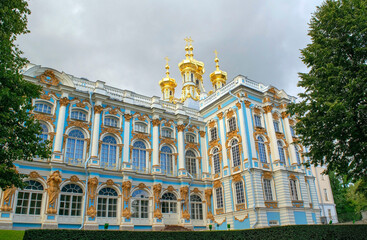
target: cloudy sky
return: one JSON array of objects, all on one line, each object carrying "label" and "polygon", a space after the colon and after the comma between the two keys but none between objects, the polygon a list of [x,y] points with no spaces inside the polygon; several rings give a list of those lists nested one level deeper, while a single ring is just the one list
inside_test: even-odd
[{"label": "cloudy sky", "polygon": [[165,57],[170,58],[171,76],[177,80],[176,97],[180,97],[182,82],[177,65],[184,57],[185,37],[191,36],[194,41],[194,58],[204,62],[206,71],[204,79],[207,92],[212,89],[208,75],[215,69],[214,50],[217,50],[221,69],[227,72],[229,81],[239,74],[247,76],[251,79],[283,89],[290,95],[295,95],[303,89],[297,88],[298,72],[308,71],[300,59],[300,50],[311,42],[307,34],[310,17],[322,0],[186,0],[170,0],[138,0],[134,1],[108,0],[103,1],[95,0],[31,0],[28,5],[32,12],[28,20],[28,27],[31,33],[19,38],[18,42],[26,57],[33,63],[63,71],[78,77],[85,77],[92,81],[101,80],[112,86],[130,90],[149,96],[162,96],[158,82],[165,74]]}]

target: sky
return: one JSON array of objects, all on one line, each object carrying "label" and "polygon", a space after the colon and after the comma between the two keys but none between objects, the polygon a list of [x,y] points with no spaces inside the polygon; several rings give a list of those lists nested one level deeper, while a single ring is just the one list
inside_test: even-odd
[{"label": "sky", "polygon": [[220,69],[228,73],[228,82],[240,74],[258,82],[284,90],[293,97],[303,90],[297,86],[298,73],[308,71],[301,59],[300,49],[305,48],[311,41],[307,34],[309,21],[317,6],[321,5],[322,0],[182,0],[137,0],[133,1],[119,0],[31,0],[28,5],[32,13],[28,18],[29,33],[18,38],[19,47],[31,63],[48,67],[79,77],[83,77],[92,81],[101,80],[111,86],[129,90],[148,96],[161,96],[161,90],[158,83],[165,75],[165,57],[169,57],[170,75],[178,84],[175,97],[179,98],[181,94],[182,80],[177,64],[185,58],[185,37],[193,38],[194,58],[205,63],[204,85],[207,92],[213,89],[208,75],[215,70],[214,49],[218,52]]}]

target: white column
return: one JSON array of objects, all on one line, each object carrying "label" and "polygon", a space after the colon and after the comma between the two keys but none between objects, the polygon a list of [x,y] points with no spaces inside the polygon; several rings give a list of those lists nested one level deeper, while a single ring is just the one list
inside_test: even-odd
[{"label": "white column", "polygon": [[124,138],[123,155],[123,168],[125,168],[125,164],[130,162],[129,159],[130,143],[129,145],[130,138],[129,140],[130,132],[130,121],[132,117],[132,115],[128,113],[125,113],[124,116],[125,120],[124,125]]},{"label": "white column", "polygon": [[205,135],[205,131],[199,131],[200,137],[200,142],[202,157],[201,161],[202,167],[203,176],[209,173],[209,164],[207,152],[207,148]]},{"label": "white column", "polygon": [[152,168],[153,173],[155,173],[160,172],[159,157],[159,128],[160,120],[158,119],[153,119],[152,124],[153,122],[153,145],[152,143],[153,149],[153,161]]},{"label": "white column", "polygon": [[238,109],[239,121],[241,130],[240,130],[242,141],[242,150],[244,154],[244,157],[248,159],[246,160],[250,159],[251,155],[250,157],[248,150],[247,152],[247,146],[248,146],[245,128],[245,124],[243,108],[242,109],[241,104],[239,101],[236,105]]},{"label": "white column", "polygon": [[184,145],[184,137],[183,133],[185,126],[186,125],[180,124],[182,125],[177,125],[178,133],[177,139],[178,141],[178,149],[179,167],[179,176],[183,174],[185,171],[185,162]]},{"label": "white column", "polygon": [[253,128],[252,117],[250,109],[251,102],[246,100],[244,101],[246,108],[246,114],[248,125],[250,140],[250,146],[252,154],[252,158],[251,161],[253,160],[257,160],[256,156],[256,151],[254,135],[253,135],[254,133]]},{"label": "white column", "polygon": [[[225,135],[226,134],[225,131],[223,120],[223,114],[222,112],[218,114],[217,115],[219,119],[219,123],[220,137],[222,145],[222,152],[223,166],[223,170],[228,168],[228,161],[229,161],[227,157],[227,150],[225,144],[226,140]],[[224,174],[224,170],[223,173],[223,175],[226,175],[229,173],[229,169],[227,172],[227,174]]]},{"label": "white column", "polygon": [[100,120],[101,112],[103,109],[103,107],[99,105],[96,105],[94,108],[94,123],[92,131],[93,131],[91,142],[91,157],[93,158],[97,158],[98,154],[98,150],[99,144],[98,145],[99,138],[99,134]]},{"label": "white column", "polygon": [[284,125],[284,129],[286,137],[286,139],[288,143],[289,144],[288,149],[290,153],[290,160],[291,164],[297,164],[296,154],[295,151],[294,147],[292,143],[293,143],[293,139],[292,135],[290,131],[290,126],[289,122],[288,115],[286,112],[282,112],[282,117]]},{"label": "white column", "polygon": [[59,100],[60,104],[60,107],[58,115],[57,126],[55,138],[54,153],[56,155],[59,155],[59,157],[55,157],[55,155],[53,161],[54,160],[59,161],[61,161],[60,157],[62,148],[62,143],[64,130],[65,116],[66,111],[66,107],[69,103],[70,102],[67,96],[68,95],[65,96]]},{"label": "white column", "polygon": [[269,105],[264,107],[263,108],[265,112],[265,117],[267,125],[267,129],[268,135],[270,139],[270,144],[272,160],[273,162],[275,161],[279,161],[280,159],[280,158],[277,146],[277,140],[274,127],[272,113],[271,111],[273,106]]}]

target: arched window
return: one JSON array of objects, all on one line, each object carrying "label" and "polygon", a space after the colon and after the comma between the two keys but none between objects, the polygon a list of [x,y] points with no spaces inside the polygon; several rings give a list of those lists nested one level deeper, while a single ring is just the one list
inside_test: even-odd
[{"label": "arched window", "polygon": [[222,187],[218,187],[220,188],[216,188],[216,207],[220,209],[221,208],[223,208],[223,196]]},{"label": "arched window", "polygon": [[277,141],[278,150],[279,154],[280,162],[285,163],[285,156],[283,147],[283,143],[281,141]]},{"label": "arched window", "polygon": [[262,137],[258,136],[257,139],[258,143],[258,147],[260,160],[262,163],[267,163],[267,159],[265,147],[264,141]]},{"label": "arched window", "polygon": [[172,152],[171,148],[167,146],[163,146],[161,149],[160,161],[161,163],[161,169],[162,173],[167,174],[172,174],[173,172],[173,163]]},{"label": "arched window", "polygon": [[189,149],[186,153],[186,169],[194,178],[197,173],[196,158],[194,152],[190,150]]},{"label": "arched window", "polygon": [[241,181],[239,181],[235,183],[235,188],[236,198],[237,204],[241,204],[245,203],[244,189],[243,182]]},{"label": "arched window", "polygon": [[115,138],[111,136],[107,136],[102,139],[101,153],[101,167],[106,168],[114,168],[116,167],[117,149],[117,143]]},{"label": "arched window", "polygon": [[104,125],[106,126],[117,127],[118,123],[118,119],[114,117],[105,117]]},{"label": "arched window", "polygon": [[236,119],[237,118],[233,117],[229,119],[228,122],[229,128],[229,132],[236,131],[237,128]]},{"label": "arched window", "polygon": [[238,140],[236,139],[235,138],[232,142],[231,147],[232,153],[233,167],[239,166],[241,164],[239,148]]},{"label": "arched window", "polygon": [[134,130],[137,132],[139,132],[146,133],[147,131],[147,125],[144,123],[140,122],[136,122],[134,126]]},{"label": "arched window", "polygon": [[221,168],[220,163],[220,158],[219,153],[220,155],[218,148],[214,148],[213,153],[213,158],[214,172],[215,174],[220,173]]},{"label": "arched window", "polygon": [[149,206],[149,196],[147,192],[143,190],[137,190],[132,193],[132,195],[131,206],[132,218],[148,218]]},{"label": "arched window", "polygon": [[264,193],[265,201],[273,201],[272,184],[270,179],[263,179],[263,183]]},{"label": "arched window", "polygon": [[97,212],[97,217],[104,217],[113,218],[117,216],[117,205],[118,195],[117,193],[114,189],[107,187],[100,190],[98,195]]},{"label": "arched window", "polygon": [[294,146],[295,152],[297,163],[299,166],[301,163],[301,161],[299,151],[297,146],[295,144]]},{"label": "arched window", "polygon": [[294,127],[292,126],[290,126],[290,128],[291,136],[294,137],[295,135]]},{"label": "arched window", "polygon": [[67,184],[61,189],[60,200],[59,211],[59,215],[66,216],[80,216],[81,214],[82,205],[83,191],[80,186],[79,186],[75,184]]},{"label": "arched window", "polygon": [[40,103],[36,103],[35,106],[34,110],[35,112],[39,112],[49,114],[51,114],[51,105],[47,104],[48,103],[38,102]]},{"label": "arched window", "polygon": [[196,220],[203,220],[203,212],[202,199],[197,195],[192,195],[190,196],[191,208],[191,219]]},{"label": "arched window", "polygon": [[48,129],[46,125],[44,124],[42,124],[40,125],[42,129],[42,133],[37,136],[41,139],[40,142],[45,142],[48,138]]},{"label": "arched window", "polygon": [[24,182],[29,185],[27,185],[24,189],[25,190],[19,190],[17,200],[17,204],[15,212],[17,214],[39,215],[40,215],[42,202],[43,192],[44,189],[41,183],[37,181],[31,180]]},{"label": "arched window", "polygon": [[294,200],[298,200],[298,194],[297,185],[297,181],[293,179],[290,179],[290,183],[291,199]]},{"label": "arched window", "polygon": [[279,123],[279,122],[274,120],[273,123],[275,132],[280,132]]},{"label": "arched window", "polygon": [[173,138],[173,131],[169,128],[163,128],[162,131],[162,136],[168,138]]},{"label": "arched window", "polygon": [[82,162],[84,151],[84,134],[79,130],[75,129],[70,132],[67,140],[66,155],[66,163],[76,164],[80,164]]},{"label": "arched window", "polygon": [[162,207],[162,213],[176,213],[177,211],[177,200],[176,196],[173,193],[167,192],[166,193],[162,195],[161,201]]},{"label": "arched window", "polygon": [[79,120],[84,121],[86,121],[86,118],[87,114],[83,111],[77,110],[73,110],[71,113],[71,119]]},{"label": "arched window", "polygon": [[262,127],[261,118],[261,116],[259,115],[254,115],[255,125],[257,127]]},{"label": "arched window", "polygon": [[146,148],[145,144],[141,141],[136,141],[133,145],[133,151],[132,155],[133,161],[133,170],[141,171],[145,171],[146,169]]},{"label": "arched window", "polygon": [[196,138],[194,134],[187,133],[185,137],[186,137],[186,142],[195,143],[196,141],[195,140]]}]

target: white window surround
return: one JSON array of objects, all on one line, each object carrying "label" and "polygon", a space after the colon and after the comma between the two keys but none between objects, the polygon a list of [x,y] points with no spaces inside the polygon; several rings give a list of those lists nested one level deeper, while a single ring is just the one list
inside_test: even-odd
[{"label": "white window surround", "polygon": [[218,187],[220,188],[216,188],[215,194],[216,198],[216,208],[219,209],[223,208],[224,206],[223,195],[223,191],[222,187]]},{"label": "white window surround", "polygon": [[210,141],[214,141],[214,140],[218,139],[218,132],[217,127],[214,127],[210,129]]},{"label": "white window surround", "polygon": [[113,115],[106,115],[104,116],[103,125],[106,126],[111,127],[120,128],[121,124],[120,123],[120,119],[117,117]]},{"label": "white window surround", "polygon": [[192,133],[186,133],[185,136],[185,141],[191,143],[196,143],[197,141],[197,139],[196,134]]},{"label": "white window surround", "polygon": [[236,119],[237,121],[236,116],[235,118],[234,116],[230,118],[227,122],[228,122],[228,127],[227,125],[228,129],[228,132],[236,131],[237,129],[237,123]]},{"label": "white window surround", "polygon": [[274,188],[273,184],[274,184],[272,179],[264,178],[263,181],[264,200],[267,201],[276,201],[275,199]]},{"label": "white window surround", "polygon": [[144,133],[148,133],[148,127],[147,123],[139,121],[135,121],[134,124],[134,131],[137,132]]},{"label": "white window surround", "polygon": [[[81,108],[74,107],[70,109],[70,115],[69,115],[71,120],[77,120],[82,121],[89,122],[90,117],[89,115],[89,111],[86,110],[82,108]],[[84,115],[86,116],[83,116]]]},{"label": "white window surround", "polygon": [[236,199],[236,203],[239,204],[244,204],[245,202],[245,193],[243,181],[239,181],[234,183],[234,187]]},{"label": "white window surround", "polygon": [[162,127],[161,130],[161,136],[167,138],[174,138],[174,132],[172,128],[166,127]]}]

